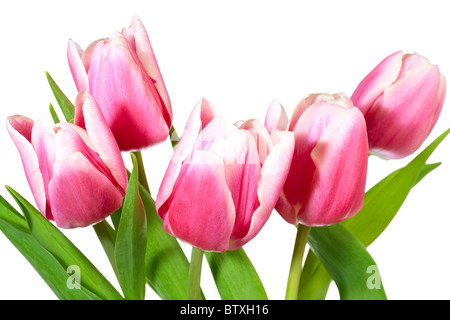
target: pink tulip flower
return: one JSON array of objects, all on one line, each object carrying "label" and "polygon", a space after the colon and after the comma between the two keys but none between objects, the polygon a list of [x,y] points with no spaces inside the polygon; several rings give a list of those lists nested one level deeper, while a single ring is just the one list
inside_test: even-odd
[{"label": "pink tulip flower", "polygon": [[443,105],[446,91],[446,82],[444,77],[440,72],[437,66],[431,64],[427,59],[417,54],[404,54],[400,50],[388,56],[375,67],[358,85],[351,98],[353,104],[363,112],[367,123],[370,153],[385,159],[398,159],[408,156],[418,149],[429,135],[439,116]]},{"label": "pink tulip flower", "polygon": [[258,120],[249,120],[232,124],[218,117],[214,108],[204,98],[193,110],[164,177],[156,201],[156,207],[159,215],[164,221],[163,226],[168,233],[202,250],[220,252],[238,249],[257,235],[269,217],[276,203],[288,171],[294,148],[294,138],[291,132],[277,132],[271,135]]},{"label": "pink tulip flower", "polygon": [[23,164],[26,177],[39,210],[47,219],[55,221],[58,227],[67,228],[84,227],[101,221],[122,206],[122,202],[127,188],[127,174],[120,151],[112,134],[96,102],[89,94],[82,93],[78,96],[76,115],[77,119],[83,123],[84,128],[70,123],[61,123],[52,130],[46,127],[39,121],[34,121],[24,116],[18,115],[7,117],[7,128],[11,137],[19,152]]},{"label": "pink tulip flower", "polygon": [[95,41],[83,51],[78,44],[70,40],[68,44],[68,61],[78,91],[89,89],[91,93],[97,101],[105,118],[113,133],[121,151],[139,150],[154,145],[163,141],[168,137],[172,121],[172,112],[170,100],[147,33],[141,21],[135,17],[129,27],[123,29],[121,33],[117,33],[112,37]]},{"label": "pink tulip flower", "polygon": [[[326,94],[311,94],[304,98],[297,106],[290,121],[288,130],[294,132],[295,138],[295,148],[291,166],[279,199],[275,208],[286,221],[295,225],[299,223],[310,227],[335,224],[349,218],[358,212],[362,206],[364,196],[368,162],[368,145],[365,121],[361,112],[353,106],[349,98],[343,94],[330,95]],[[270,110],[274,108],[279,109],[282,105],[272,105],[269,109],[266,119],[266,123],[271,123],[274,128],[284,128],[284,121],[279,121],[282,117],[271,118],[270,114],[280,114],[281,110]]]}]

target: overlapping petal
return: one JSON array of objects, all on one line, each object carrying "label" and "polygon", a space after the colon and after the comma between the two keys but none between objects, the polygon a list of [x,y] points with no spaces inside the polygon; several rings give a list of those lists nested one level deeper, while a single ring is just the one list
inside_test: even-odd
[{"label": "overlapping petal", "polygon": [[18,115],[7,117],[7,129],[19,153],[24,169],[25,175],[31,190],[37,206],[40,212],[48,219],[52,219],[51,211],[48,207],[46,197],[43,177],[39,167],[39,160],[32,144],[31,144],[34,121],[24,116]]},{"label": "overlapping petal", "polygon": [[82,153],[78,152],[61,161],[56,161],[53,168],[54,172],[49,189],[49,197],[55,222],[60,228],[70,228],[83,227],[100,222],[116,210],[122,206],[123,195],[119,191],[104,174],[100,171]]},{"label": "overlapping petal", "polygon": [[164,220],[164,226],[168,232],[182,240],[188,242],[194,246],[209,251],[223,251],[227,250],[235,219],[235,211],[232,197],[227,185],[224,173],[224,165],[219,157],[213,153],[197,150],[193,152],[191,161],[183,165],[172,195],[169,199],[167,216]]},{"label": "overlapping petal", "polygon": [[122,193],[125,194],[128,181],[127,174],[119,148],[114,137],[105,120],[95,99],[88,93],[83,91],[79,94],[85,96],[80,113],[82,113],[83,123],[93,147],[98,154],[101,160],[110,171],[120,187]]},{"label": "overlapping petal", "polygon": [[175,183],[181,169],[182,163],[188,158],[192,151],[196,140],[201,130],[209,124],[209,122],[217,116],[217,112],[212,104],[205,99],[201,99],[196,105],[189,117],[183,133],[178,143],[167,169],[158,193],[156,199],[155,205],[160,215],[164,218],[167,208],[163,206],[172,192]]},{"label": "overlapping petal", "polygon": [[333,119],[327,127],[311,153],[311,158],[316,169],[312,178],[308,195],[298,214],[298,221],[305,225],[314,226],[335,224],[349,218],[358,212],[362,208],[366,182],[368,149],[367,138],[365,134],[366,126],[362,114],[356,108],[352,108]]},{"label": "overlapping petal", "polygon": [[274,144],[260,171],[260,176],[257,191],[257,197],[259,205],[252,214],[250,223],[247,233],[240,238],[232,239],[229,250],[234,250],[240,248],[256,236],[268,220],[279,199],[285,181],[288,174],[294,150],[295,140],[292,132],[272,132]]}]

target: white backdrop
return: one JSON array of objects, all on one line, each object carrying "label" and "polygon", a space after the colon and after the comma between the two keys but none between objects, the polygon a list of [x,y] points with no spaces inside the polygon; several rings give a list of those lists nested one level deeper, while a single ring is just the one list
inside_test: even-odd
[{"label": "white backdrop", "polygon": [[[273,99],[277,99],[290,114],[299,100],[306,94],[319,92],[351,94],[361,79],[384,57],[397,50],[420,53],[439,66],[443,74],[450,78],[450,22],[448,1],[283,1],[79,1],[12,1],[0,3],[0,25],[2,32],[0,68],[0,149],[2,153],[0,171],[0,194],[13,204],[12,199],[3,187],[8,184],[34,203],[25,178],[18,153],[6,130],[4,118],[13,114],[22,114],[51,123],[48,107],[49,101],[56,105],[45,76],[47,70],[73,101],[76,93],[66,59],[67,40],[71,38],[84,48],[93,40],[110,35],[127,24],[133,15],[139,15],[147,29],[173,105],[174,124],[181,135],[189,113],[200,98],[204,97],[216,105],[222,115],[231,121],[250,118],[264,119],[266,110]],[[378,265],[388,299],[449,299],[450,234],[448,230],[449,223],[450,141],[445,139],[432,156],[430,162],[443,161],[442,165],[428,176],[413,190],[390,226],[368,249]],[[284,299],[287,276],[296,229],[286,223],[274,212],[261,233],[244,247],[263,281],[270,299]],[[0,233],[0,299],[55,299],[54,295],[41,278],[2,233]],[[113,273],[92,228],[84,228],[65,232],[106,276],[118,287]],[[143,152],[152,194],[156,195],[171,154],[170,142],[166,142]],[[386,161],[370,157],[367,189],[388,174],[411,160],[414,155],[405,159]],[[450,126],[450,102],[446,101],[440,118],[425,146]],[[205,260],[202,278],[202,286],[208,299],[219,299]],[[327,299],[338,299],[337,289],[333,284]],[[147,298],[157,299],[149,288]],[[129,165],[129,156],[123,155]],[[189,257],[189,248],[183,245]]]}]

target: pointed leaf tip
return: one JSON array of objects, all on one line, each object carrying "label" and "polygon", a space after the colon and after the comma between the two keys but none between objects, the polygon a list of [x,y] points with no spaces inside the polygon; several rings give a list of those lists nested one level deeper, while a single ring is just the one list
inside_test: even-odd
[{"label": "pointed leaf tip", "polygon": [[72,103],[62,91],[48,72],[46,72],[46,76],[49,83],[51,89],[59,106],[60,106],[62,112],[67,122],[73,123],[74,122],[75,112],[75,108],[73,104]]},{"label": "pointed leaf tip", "polygon": [[123,291],[126,299],[137,300],[143,300],[145,297],[146,273],[145,264],[145,259],[147,240],[147,226],[145,209],[139,193],[138,171],[137,158],[132,154],[133,169],[130,176],[128,186],[123,205],[119,224],[116,236],[115,249],[115,260],[118,280]]}]

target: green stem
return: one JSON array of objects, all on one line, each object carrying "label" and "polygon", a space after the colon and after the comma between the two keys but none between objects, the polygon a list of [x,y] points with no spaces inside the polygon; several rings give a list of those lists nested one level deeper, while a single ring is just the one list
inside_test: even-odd
[{"label": "green stem", "polygon": [[289,274],[286,292],[286,300],[297,300],[302,269],[303,258],[307,241],[309,236],[310,230],[312,228],[299,224],[297,229],[297,233],[293,252]]},{"label": "green stem", "polygon": [[138,165],[138,170],[139,178],[138,176],[139,181],[149,193],[150,191],[146,175],[143,160],[142,155],[140,151],[137,151],[132,153],[136,156],[136,160]]},{"label": "green stem", "polygon": [[201,294],[200,284],[201,274],[202,262],[204,253],[202,250],[192,247],[191,259],[189,273],[188,291],[187,300],[200,300]]}]

